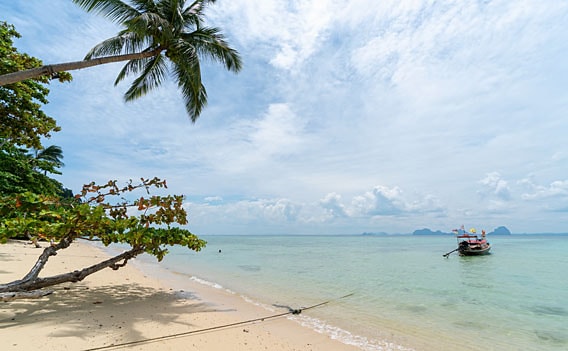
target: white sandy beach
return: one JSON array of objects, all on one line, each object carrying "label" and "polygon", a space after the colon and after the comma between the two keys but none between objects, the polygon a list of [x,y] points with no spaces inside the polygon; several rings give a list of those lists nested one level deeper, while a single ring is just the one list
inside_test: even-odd
[{"label": "white sandy beach", "polygon": [[[117,271],[106,269],[90,276],[80,283],[68,283],[54,287],[55,293],[39,299],[0,302],[0,338],[3,350],[92,350],[96,349],[161,350],[279,350],[283,351],[298,350],[358,350],[300,325],[284,317],[248,323],[220,329],[211,329],[216,327],[265,317],[285,311],[272,312],[244,301],[240,296],[189,281],[183,291],[175,289],[163,281],[146,275],[131,263]],[[42,251],[22,241],[11,241],[7,244],[0,246],[0,282],[5,283],[24,277]],[[42,276],[46,276],[83,268],[99,261],[106,256],[104,252],[88,243],[78,242],[50,259]],[[179,336],[148,342],[137,342],[170,335]],[[134,343],[117,347],[107,346]]]}]

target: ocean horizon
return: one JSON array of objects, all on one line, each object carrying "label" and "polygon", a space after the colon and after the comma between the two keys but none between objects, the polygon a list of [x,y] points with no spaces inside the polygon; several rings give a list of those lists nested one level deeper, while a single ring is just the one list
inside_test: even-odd
[{"label": "ocean horizon", "polygon": [[562,278],[568,270],[568,234],[520,234],[487,236],[492,245],[492,255],[476,257],[461,257],[454,253],[447,258],[441,256],[457,247],[455,236],[392,234],[388,235],[216,235],[202,236],[208,243],[205,249],[197,253],[181,247],[174,247],[159,265],[152,257],[142,256],[139,261],[152,272],[169,272],[178,279],[177,286],[182,286],[186,279],[240,295],[249,302],[265,306],[268,314],[282,306],[298,309],[325,303],[321,306],[290,317],[305,326],[363,350],[461,350],[564,350],[568,348],[568,281]]}]

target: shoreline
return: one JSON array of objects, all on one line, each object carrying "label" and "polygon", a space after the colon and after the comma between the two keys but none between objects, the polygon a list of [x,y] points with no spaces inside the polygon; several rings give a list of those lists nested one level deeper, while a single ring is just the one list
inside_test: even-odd
[{"label": "shoreline", "polygon": [[[333,342],[326,350],[365,350],[369,351],[388,350],[411,351],[456,350],[455,345],[451,348],[441,347],[436,341],[428,343],[429,337],[419,333],[413,336],[406,333],[403,326],[397,324],[399,336],[395,336],[386,326],[375,326],[380,329],[387,328],[380,332],[380,338],[372,338],[364,332],[358,333],[351,329],[345,329],[327,318],[314,316],[316,310],[330,304],[339,303],[343,298],[347,298],[355,293],[350,293],[344,296],[331,297],[326,301],[312,301],[311,305],[299,305],[293,304],[291,308],[302,308],[302,313],[295,315],[289,314],[283,318],[297,327],[322,336]],[[227,299],[231,299],[234,305],[242,305],[245,310],[252,308],[258,311],[255,318],[260,314],[268,319],[275,314],[279,314],[289,311],[278,304],[272,304],[274,296],[265,294],[258,295],[256,290],[245,293],[238,288],[228,287],[216,280],[210,280],[210,277],[181,271],[164,262],[160,263],[154,257],[144,254],[131,263],[140,271],[146,273],[166,286],[174,289],[177,295],[183,297],[191,291],[194,297],[207,296],[206,300],[220,305],[225,305]],[[114,255],[120,253],[117,247],[109,248],[101,245],[97,247]],[[315,305],[319,306],[315,309],[303,314],[303,310],[310,310]],[[286,338],[295,338],[295,334],[289,333]],[[301,348],[301,350],[313,350],[310,348]]]},{"label": "shoreline", "polygon": [[[352,351],[361,349],[343,343],[303,326],[285,316],[271,319],[266,317],[287,311],[277,309],[273,314],[265,308],[245,301],[241,296],[190,280],[182,282],[158,275],[155,279],[146,262],[136,259],[117,271],[108,269],[95,273],[78,283],[66,283],[53,287],[54,294],[38,299],[3,302],[0,311],[0,328],[3,342],[7,350],[25,350],[34,348],[66,350],[118,349],[107,346],[140,341],[153,338],[161,338],[152,342],[143,342],[121,347],[135,350],[152,350],[159,344],[160,349],[212,350],[278,350],[282,351],[301,350],[325,350]],[[11,241],[0,246],[0,258],[2,265],[0,272],[0,282],[7,282],[21,278],[32,266],[43,249],[37,249],[23,241]],[[103,249],[85,242],[77,242],[50,259],[41,276],[63,273],[88,266],[109,255]],[[178,335],[164,340],[163,336]],[[217,329],[225,324],[232,326]],[[244,321],[252,322],[239,324]]]}]

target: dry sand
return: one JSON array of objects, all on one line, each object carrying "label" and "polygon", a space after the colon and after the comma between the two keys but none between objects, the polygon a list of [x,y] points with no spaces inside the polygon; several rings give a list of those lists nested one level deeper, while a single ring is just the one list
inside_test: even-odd
[{"label": "dry sand", "polygon": [[[0,342],[2,350],[172,350],[229,351],[236,350],[291,351],[322,350],[354,351],[359,349],[336,341],[327,336],[301,326],[296,322],[283,317],[218,329],[208,330],[204,329],[266,317],[275,314],[245,301],[239,296],[190,281],[183,285],[183,291],[174,289],[164,281],[147,276],[131,263],[117,271],[106,269],[90,276],[80,283],[68,283],[54,287],[54,294],[38,299],[0,302]],[[7,244],[0,246],[0,283],[5,283],[24,277],[42,251],[22,241],[11,241]],[[78,242],[50,259],[41,277],[83,268],[99,261],[108,254],[88,243]],[[116,347],[109,346],[182,333],[177,337]]]}]

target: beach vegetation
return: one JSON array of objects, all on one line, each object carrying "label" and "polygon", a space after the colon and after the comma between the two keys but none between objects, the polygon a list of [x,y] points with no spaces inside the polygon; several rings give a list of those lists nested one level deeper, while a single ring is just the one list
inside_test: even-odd
[{"label": "beach vegetation", "polygon": [[[0,148],[0,194],[5,196],[28,192],[53,196],[62,196],[68,192],[59,181],[50,177],[47,173],[56,174],[62,174],[56,169],[61,166],[53,160],[37,158],[25,148],[16,146],[5,142]],[[43,150],[53,150],[53,147],[60,148],[57,146],[53,146]]]},{"label": "beach vegetation", "polygon": [[[42,142],[49,138],[51,134],[60,130],[56,123],[55,119],[45,114],[42,109],[43,105],[48,103],[47,97],[49,93],[48,85],[49,81],[46,77],[37,77],[5,86],[0,86],[0,196],[8,197],[27,192],[46,195],[67,197],[72,196],[71,191],[63,187],[61,183],[47,174],[62,174],[58,169],[63,166],[63,156],[61,147],[54,145],[43,147]],[[23,69],[42,66],[41,60],[18,51],[14,46],[13,39],[20,37],[14,26],[5,22],[0,22],[0,73],[9,72],[15,69]],[[72,77],[69,73],[62,72],[59,77],[61,82],[70,81]],[[24,239],[28,238],[35,242],[29,233],[21,232],[16,238]]]},{"label": "beach vegetation", "polygon": [[[9,144],[24,146],[29,148],[42,149],[41,138],[49,138],[52,133],[61,130],[54,118],[47,115],[40,107],[48,103],[47,96],[49,92],[47,85],[50,80],[45,76],[39,76],[6,85],[0,85],[0,145]],[[15,30],[14,26],[5,22],[0,22],[0,76],[12,72],[37,68],[43,65],[41,60],[19,52],[14,46],[14,38],[19,38],[20,34]],[[63,82],[72,80],[71,75],[66,72],[59,72],[58,79]]]},{"label": "beach vegetation", "polygon": [[43,170],[45,174],[49,173],[58,174],[62,173],[56,169],[64,166],[62,149],[60,146],[55,145],[51,145],[41,149],[33,149],[27,156],[34,160],[38,165],[37,167]]},{"label": "beach vegetation", "polygon": [[[22,279],[0,285],[0,299],[11,299],[21,297],[38,297],[53,292],[44,288],[67,282],[77,282],[96,272],[106,268],[116,270],[126,265],[129,260],[143,253],[155,256],[160,262],[168,251],[167,246],[179,245],[198,251],[207,243],[179,225],[187,225],[187,213],[183,205],[183,196],[171,195],[162,196],[156,195],[150,196],[150,188],[167,188],[166,181],[157,178],[149,179],[141,178],[138,184],[130,181],[125,186],[119,186],[116,181],[100,184],[91,183],[84,185],[80,193],[71,198],[27,192],[8,196],[0,196],[0,241],[4,243],[11,238],[26,233],[50,243],[42,252],[33,267]],[[87,267],[69,272],[46,277],[39,276],[50,258],[80,239],[101,241],[103,245],[121,244],[126,248],[124,252]],[[134,200],[125,199],[131,192],[144,190],[147,194]]]},{"label": "beach vegetation", "polygon": [[[0,87],[0,195],[10,195],[28,191],[39,194],[52,195],[62,195],[69,192],[58,181],[48,176],[48,174],[62,174],[58,169],[63,166],[63,155],[61,147],[54,145],[45,147],[41,144],[53,134],[61,129],[54,118],[47,115],[41,108],[48,103],[47,97],[49,93],[47,77],[42,76]],[[5,22],[0,22],[0,74],[12,71],[42,66],[42,61],[27,54],[19,52],[14,45],[14,38],[20,37],[14,26]],[[58,79],[63,82],[71,81],[72,77],[69,73],[62,72]]]},{"label": "beach vegetation", "polygon": [[47,79],[60,76],[61,72],[80,69],[108,63],[128,61],[115,79],[115,86],[129,76],[135,76],[124,96],[125,102],[135,100],[161,85],[168,76],[173,76],[182,95],[186,110],[193,123],[198,118],[207,101],[207,92],[202,82],[201,69],[201,58],[221,63],[228,71],[239,72],[242,66],[241,59],[237,51],[230,47],[220,29],[205,25],[203,11],[208,3],[214,3],[214,0],[197,0],[189,2],[185,0],[155,0],[139,1],[117,0],[72,0],[79,6],[88,12],[99,14],[119,25],[122,29],[117,35],[103,41],[91,49],[82,61],[31,67],[14,67],[9,71],[0,72],[0,87],[32,78]]},{"label": "beach vegetation", "polygon": [[[179,245],[198,251],[207,243],[180,226],[187,225],[187,213],[183,206],[183,195],[150,195],[150,189],[167,189],[166,181],[157,178],[147,179],[142,178],[137,182],[130,181],[121,187],[115,179],[103,184],[89,183],[75,196],[51,175],[61,174],[63,152],[59,146],[53,145],[46,147],[41,144],[54,133],[60,130],[54,118],[47,116],[41,109],[46,102],[49,91],[46,87],[51,77],[40,75],[0,87],[0,244],[12,239],[28,239],[39,247],[40,240],[46,243],[36,262],[25,276],[15,281],[0,284],[0,300],[40,297],[53,292],[44,288],[67,282],[77,282],[96,272],[106,268],[117,270],[139,254],[146,253],[155,256],[160,262],[168,251],[168,246]],[[51,276],[40,276],[51,257],[80,239],[100,241],[105,247],[114,244],[122,245],[125,251],[90,266]],[[13,44],[13,38],[19,36],[12,25],[0,22],[0,73],[41,66],[40,60],[17,51]],[[61,81],[71,81],[71,74],[58,71],[57,75]],[[136,191],[145,191],[145,196],[133,197]]]}]

